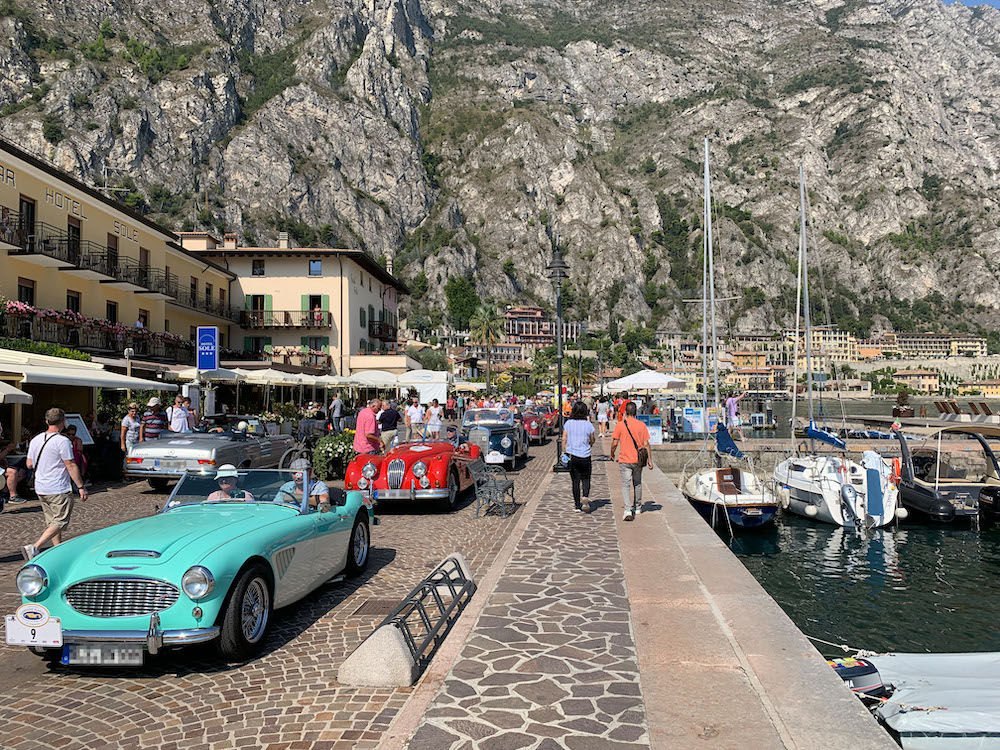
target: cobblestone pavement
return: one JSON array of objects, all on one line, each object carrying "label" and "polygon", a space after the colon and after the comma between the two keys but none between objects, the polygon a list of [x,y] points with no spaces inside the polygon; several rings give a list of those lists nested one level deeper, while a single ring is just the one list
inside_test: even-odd
[{"label": "cobblestone pavement", "polygon": [[591,501],[598,507],[589,515],[574,512],[568,474],[557,475],[545,494],[459,658],[408,745],[409,750],[634,750],[649,747],[645,710],[640,691],[638,666],[607,475],[601,462],[595,460]]},{"label": "cobblestone pavement", "polygon": [[[423,506],[385,505],[377,510],[382,523],[373,529],[373,547],[367,572],[360,578],[326,585],[297,604],[278,611],[263,655],[249,662],[233,665],[218,662],[210,644],[162,654],[149,660],[142,670],[82,670],[50,665],[20,648],[0,647],[0,674],[6,697],[0,709],[0,747],[5,750],[147,748],[151,750],[210,750],[241,747],[265,747],[273,750],[373,748],[407,698],[410,689],[357,689],[337,685],[337,667],[385,615],[354,615],[360,604],[370,600],[394,600],[403,596],[449,553],[461,552],[479,578],[495,559],[519,517],[473,519],[473,500],[469,496],[454,514],[438,514]],[[89,501],[77,507],[71,531],[73,535],[152,513],[166,496],[149,491],[144,483],[96,488]],[[21,561],[18,549],[40,533],[42,518],[38,503],[9,507],[0,517],[0,614],[13,611],[19,602],[13,580]],[[526,502],[553,461],[554,447],[551,443],[531,450],[533,454],[515,478],[518,502]]]}]

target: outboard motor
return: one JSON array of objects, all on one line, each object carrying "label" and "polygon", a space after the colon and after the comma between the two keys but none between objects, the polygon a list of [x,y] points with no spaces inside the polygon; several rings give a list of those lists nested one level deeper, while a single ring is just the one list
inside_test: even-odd
[{"label": "outboard motor", "polygon": [[979,516],[980,520],[986,523],[993,523],[1000,522],[1000,486],[989,486],[981,488],[978,500]]},{"label": "outboard motor", "polygon": [[889,691],[884,684],[877,669],[871,662],[857,658],[838,658],[827,661],[830,665],[852,691],[862,697],[882,698],[889,696]]},{"label": "outboard motor", "polygon": [[841,496],[843,508],[846,512],[842,515],[852,518],[856,524],[860,522],[863,528],[866,516],[863,508],[860,508],[859,497],[857,492],[854,487],[848,484],[844,484],[841,488]]}]

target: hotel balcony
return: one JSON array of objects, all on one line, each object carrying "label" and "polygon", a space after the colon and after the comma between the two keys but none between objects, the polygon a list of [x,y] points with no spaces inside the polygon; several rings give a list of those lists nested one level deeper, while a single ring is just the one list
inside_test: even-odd
[{"label": "hotel balcony", "polygon": [[328,311],[304,310],[284,311],[262,310],[245,310],[240,312],[240,326],[245,329],[286,328],[330,328],[332,324],[332,314]]},{"label": "hotel balcony", "polygon": [[148,330],[127,330],[123,332],[104,330],[87,324],[81,325],[37,317],[18,317],[8,314],[0,331],[5,336],[53,344],[98,354],[121,356],[125,348],[133,348],[137,357],[145,357],[180,364],[193,363],[193,346],[176,343],[168,343],[151,336]]},{"label": "hotel balcony", "polygon": [[120,255],[117,251],[95,242],[70,236],[65,230],[42,222],[26,223],[21,221],[16,211],[0,206],[0,245],[7,246],[9,255],[40,266],[56,268],[64,273],[168,301],[235,322],[239,320],[239,312],[223,303],[179,287],[176,274],[167,274],[165,270],[144,265],[134,258]]},{"label": "hotel balcony", "polygon": [[389,323],[381,321],[369,321],[368,327],[369,333],[369,338],[389,342],[396,342],[397,338],[397,327]]}]

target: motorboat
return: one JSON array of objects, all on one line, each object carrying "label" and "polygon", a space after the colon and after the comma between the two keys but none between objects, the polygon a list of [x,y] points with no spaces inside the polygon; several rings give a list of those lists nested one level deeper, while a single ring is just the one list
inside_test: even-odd
[{"label": "motorboat", "polygon": [[830,660],[830,664],[849,687],[868,704],[877,718],[893,735],[905,750],[1000,750],[1000,652],[980,652],[973,653],[891,653],[853,658]]},{"label": "motorboat", "polygon": [[[900,450],[900,496],[902,505],[927,520],[946,523],[958,520],[981,520],[988,523],[1000,522],[1000,465],[987,440],[1000,438],[1000,425],[943,419],[907,419],[905,427],[895,420],[889,428],[897,439]],[[955,448],[954,440],[970,443],[968,447]],[[866,421],[881,423],[889,420],[870,416]]]},{"label": "motorboat", "polygon": [[793,456],[779,463],[774,469],[773,477],[777,485],[777,496],[782,507],[797,515],[834,525],[865,530],[885,526],[897,518],[905,518],[908,512],[899,506],[899,491],[892,468],[879,453],[869,450],[863,452],[860,464],[843,456],[827,455]]}]

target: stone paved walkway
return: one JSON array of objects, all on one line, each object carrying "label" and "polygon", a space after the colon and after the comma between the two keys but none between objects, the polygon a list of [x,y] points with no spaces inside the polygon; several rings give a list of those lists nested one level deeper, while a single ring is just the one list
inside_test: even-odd
[{"label": "stone paved walkway", "polygon": [[592,499],[597,507],[590,515],[574,512],[569,475],[556,476],[537,509],[463,651],[407,747],[412,750],[636,750],[649,747],[646,716],[640,689],[637,661],[607,475],[601,462],[594,462]]}]

